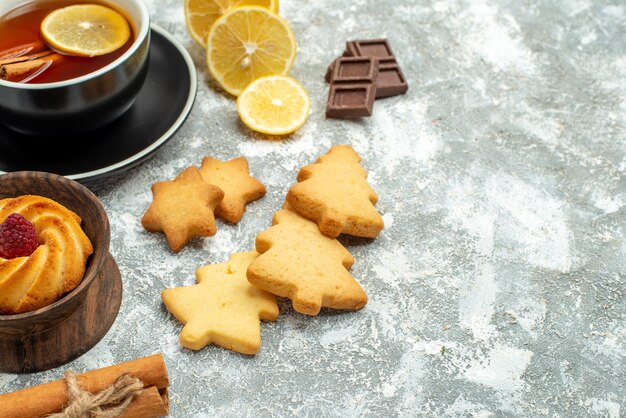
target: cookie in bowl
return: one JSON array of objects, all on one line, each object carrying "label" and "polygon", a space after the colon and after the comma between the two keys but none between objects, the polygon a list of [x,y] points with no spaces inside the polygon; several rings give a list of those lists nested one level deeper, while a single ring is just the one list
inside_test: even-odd
[{"label": "cookie in bowl", "polygon": [[88,259],[94,250],[91,242],[81,227],[82,220],[77,214],[51,199],[33,195],[24,195],[19,197],[0,199],[0,314],[17,314],[33,311],[49,305],[77,287],[84,276]]},{"label": "cookie in bowl", "polygon": [[[13,314],[0,314],[0,373],[27,373],[43,371],[65,364],[79,357],[96,345],[110,329],[120,309],[123,293],[121,275],[114,258],[109,254],[110,240],[110,227],[107,213],[101,202],[89,189],[77,182],[57,174],[31,171],[19,171],[0,175],[0,199],[3,203],[0,213],[0,223],[4,223],[10,214],[22,211],[22,216],[32,224],[37,238],[36,251],[47,243],[38,229],[38,222],[29,216],[42,215],[45,205],[33,205],[30,211],[21,209],[12,199],[26,199],[22,196],[39,196],[52,200],[80,217],[81,222],[76,221],[91,243],[94,252],[89,256],[85,250],[86,266],[82,278],[73,290],[61,295],[60,299],[36,310]],[[51,235],[65,252],[69,245],[76,245],[76,236],[70,235],[73,239],[61,239],[59,233],[49,229]],[[24,293],[36,282],[33,275],[32,283],[22,282]],[[63,228],[68,229],[66,222],[59,221]],[[0,297],[7,293],[3,287],[0,291]],[[10,284],[0,279],[4,287]],[[5,257],[0,261],[13,260]],[[63,269],[67,266],[64,260]],[[71,215],[69,219],[77,219]]]}]

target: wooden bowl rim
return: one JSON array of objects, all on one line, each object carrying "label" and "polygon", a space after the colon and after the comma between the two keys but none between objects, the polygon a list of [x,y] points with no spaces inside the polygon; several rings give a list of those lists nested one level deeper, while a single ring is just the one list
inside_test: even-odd
[{"label": "wooden bowl rim", "polygon": [[109,254],[110,239],[111,237],[109,220],[105,209],[100,201],[89,189],[77,182],[60,175],[52,173],[35,171],[18,171],[0,175],[0,182],[17,178],[40,178],[48,180],[51,183],[57,183],[64,184],[86,197],[94,206],[99,215],[102,215],[104,222],[104,237],[95,237],[103,241],[98,241],[98,246],[94,245],[94,253],[91,255],[86,267],[86,271],[79,285],[70,292],[64,295],[58,300],[48,305],[36,310],[24,313],[16,314],[0,314],[0,326],[12,322],[18,323],[23,321],[32,319],[40,316],[44,316],[51,311],[62,311],[63,306],[88,290],[94,280],[101,271],[106,261]]}]

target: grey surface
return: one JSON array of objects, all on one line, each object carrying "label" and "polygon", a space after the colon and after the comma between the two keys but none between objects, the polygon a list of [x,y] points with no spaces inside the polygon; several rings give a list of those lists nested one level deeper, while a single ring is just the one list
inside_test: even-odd
[{"label": "grey surface", "polygon": [[[584,0],[522,1],[283,1],[281,9],[296,34],[300,50],[292,73],[310,92],[313,108],[309,122],[287,142],[267,141],[245,129],[238,119],[233,100],[218,91],[208,79],[203,51],[190,40],[183,23],[182,0],[148,1],[154,21],[172,32],[188,48],[198,66],[200,85],[196,104],[184,128],[153,159],[126,174],[93,187],[109,212],[113,231],[112,252],[121,269],[125,288],[122,310],[111,332],[88,354],[67,366],[80,371],[157,352],[164,353],[172,378],[172,417],[254,416],[626,416],[625,172],[626,168],[626,5],[620,1],[598,3]],[[283,300],[279,321],[262,325],[262,347],[257,357],[246,357],[213,346],[196,353],[180,348],[176,337],[182,326],[164,311],[159,294],[163,288],[191,284],[197,266],[226,261],[230,253],[253,249],[255,234],[269,226],[300,166],[310,163],[334,144],[351,143],[363,157],[388,228],[374,241],[343,240],[357,259],[352,271],[367,291],[371,302],[358,313],[325,313],[313,319],[298,314]],[[250,206],[240,225],[219,224],[216,237],[195,241],[177,256],[170,252],[162,235],[144,232],[139,220],[151,200],[150,184],[173,177],[188,165],[198,165],[205,154],[224,159],[247,156],[253,173],[267,186],[268,195]],[[342,51],[346,39],[388,37],[409,80],[408,95],[375,102],[374,117],[354,122],[324,119],[327,88],[322,79],[327,64]],[[62,376],[62,368],[30,376],[0,375],[0,391],[9,391]]]}]

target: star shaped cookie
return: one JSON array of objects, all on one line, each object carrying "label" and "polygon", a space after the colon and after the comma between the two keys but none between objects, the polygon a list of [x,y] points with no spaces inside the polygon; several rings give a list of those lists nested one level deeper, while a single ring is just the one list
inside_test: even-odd
[{"label": "star shaped cookie", "polygon": [[142,218],[142,224],[146,230],[154,232],[164,232],[171,249],[175,252],[180,251],[190,239],[200,236],[211,236],[216,234],[216,228],[214,214],[214,210],[223,199],[224,193],[219,187],[206,183],[196,167],[190,167],[179,174],[175,180],[156,183],[152,185],[153,201]]},{"label": "star shaped cookie", "polygon": [[247,160],[243,157],[236,158],[226,162],[221,161],[207,156],[202,162],[200,171],[203,178],[206,182],[217,186],[224,191],[224,198],[216,210],[216,215],[229,222],[235,224],[240,221],[244,213],[247,204],[264,196],[266,192],[265,186],[249,174],[249,169]]},{"label": "star shaped cookie", "polygon": [[260,255],[248,267],[247,278],[254,286],[274,294],[292,299],[294,310],[309,315],[317,315],[322,307],[349,310],[360,310],[367,302],[367,295],[356,280],[348,271],[354,262],[353,256],[335,239],[323,235],[315,223],[286,208],[274,214],[273,226],[257,235],[256,248]]},{"label": "star shaped cookie", "polygon": [[204,266],[196,270],[197,285],[167,289],[162,292],[162,300],[169,311],[181,322],[185,325],[179,337],[180,341],[183,346],[193,350],[199,350],[209,344],[215,344],[240,353],[253,355],[258,352],[260,344],[260,320],[273,321],[277,319],[279,310],[274,296],[252,286],[246,278],[246,271],[249,265],[258,255],[255,251],[233,254],[227,263]]}]

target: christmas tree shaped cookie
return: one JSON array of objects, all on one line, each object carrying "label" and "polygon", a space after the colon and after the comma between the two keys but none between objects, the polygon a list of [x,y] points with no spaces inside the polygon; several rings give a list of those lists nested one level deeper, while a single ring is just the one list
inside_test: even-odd
[{"label": "christmas tree shaped cookie", "polygon": [[302,168],[297,177],[298,183],[289,190],[287,200],[293,209],[305,217],[312,220],[318,224],[320,230],[326,235],[333,238],[343,233],[355,236],[373,238],[377,236],[384,227],[383,219],[374,206],[378,199],[376,194],[366,181],[367,173],[360,164],[361,158],[349,145],[333,146],[327,154],[319,158],[316,163]]},{"label": "christmas tree shaped cookie", "polygon": [[283,209],[274,215],[273,226],[258,235],[256,241],[257,250],[261,255],[250,264],[247,273],[248,280],[255,286],[271,293],[291,299],[294,310],[309,315],[317,315],[322,307],[350,310],[360,310],[367,302],[367,296],[359,284],[348,271],[354,262],[354,258],[337,240],[323,235],[315,223],[288,209]]},{"label": "christmas tree shaped cookie", "polygon": [[205,266],[198,269],[196,273],[198,284],[191,286],[167,289],[162,292],[162,300],[169,311],[181,322],[185,325],[179,337],[182,345],[193,350],[198,350],[212,343],[245,354],[257,354],[260,344],[260,320],[273,321],[277,319],[279,312],[274,296],[252,286],[246,278],[246,270],[250,264],[258,255],[255,251],[233,254],[227,263]]}]

